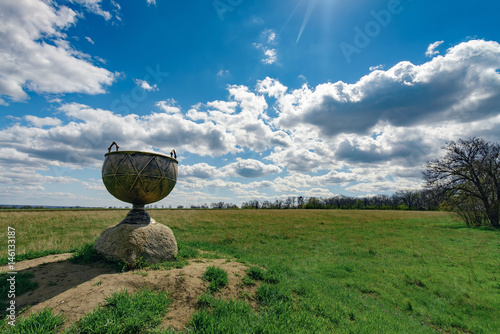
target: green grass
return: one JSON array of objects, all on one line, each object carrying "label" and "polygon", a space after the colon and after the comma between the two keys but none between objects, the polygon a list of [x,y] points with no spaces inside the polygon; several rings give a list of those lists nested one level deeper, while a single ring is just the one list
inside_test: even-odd
[{"label": "green grass", "polygon": [[[258,311],[241,301],[226,302],[206,297],[191,324],[199,332],[214,333],[223,330],[229,332],[262,332],[275,333],[297,331],[324,333],[429,333],[433,332],[462,333],[500,333],[500,231],[467,227],[451,214],[438,212],[302,210],[155,210],[150,213],[157,222],[166,224],[172,229],[179,244],[179,254],[196,254],[197,249],[235,258],[254,267],[246,274],[250,279],[262,281],[257,293]],[[17,254],[48,251],[67,252],[95,239],[105,227],[115,224],[125,217],[126,210],[91,212],[0,212],[0,228],[15,227]],[[0,248],[6,249],[6,237],[0,241]]]},{"label": "green grass", "polygon": [[171,300],[164,291],[155,292],[147,290],[142,290],[134,294],[130,295],[125,291],[117,292],[107,299],[107,304],[86,315],[75,324],[67,333],[70,334],[91,334],[95,333],[124,334],[128,334],[143,333],[149,330],[156,328],[161,322],[162,317],[167,313]]},{"label": "green grass", "polygon": [[249,277],[250,276],[246,276],[242,278],[242,282],[243,284],[248,286],[252,286],[256,284],[256,281]]},{"label": "green grass", "polygon": [[265,271],[261,268],[253,266],[251,266],[246,270],[247,274],[247,276],[253,280],[264,280],[265,275]]},{"label": "green grass", "polygon": [[209,292],[217,292],[219,291],[228,284],[228,276],[226,271],[220,268],[213,266],[209,266],[206,270],[202,277],[203,280],[210,282],[208,289]]},{"label": "green grass", "polygon": [[[84,243],[81,247],[76,248],[69,260],[74,263],[79,264],[90,264],[100,262],[110,265],[115,268],[116,272],[125,271],[129,269],[127,265],[121,261],[109,261],[101,255],[97,253],[94,247],[95,241]],[[197,256],[198,252],[190,247],[180,244],[176,260],[150,264],[141,259],[138,261],[133,269],[170,270],[168,269],[176,268],[180,269],[189,263],[187,259]]]},{"label": "green grass", "polygon": [[[49,249],[50,250],[36,251],[30,250],[15,257],[16,262],[38,258],[50,255],[65,253],[65,251],[63,250]],[[7,256],[3,256],[1,257],[0,258],[0,264],[1,266],[6,265],[10,262]]]},{"label": "green grass", "polygon": [[194,333],[255,333],[260,319],[259,317],[246,302],[232,300],[225,302],[218,299],[213,299],[210,303],[210,310],[203,308],[195,313],[189,325]]},{"label": "green grass", "polygon": [[96,241],[94,241],[83,244],[82,246],[75,249],[72,255],[69,259],[72,262],[78,264],[90,264],[95,262],[104,260],[104,257],[97,253],[94,247]]},{"label": "green grass", "polygon": [[14,326],[8,324],[6,319],[2,319],[0,322],[0,329],[2,333],[9,334],[48,334],[57,333],[64,320],[63,316],[53,314],[52,309],[45,309],[41,311],[33,314],[25,318],[16,319]]}]

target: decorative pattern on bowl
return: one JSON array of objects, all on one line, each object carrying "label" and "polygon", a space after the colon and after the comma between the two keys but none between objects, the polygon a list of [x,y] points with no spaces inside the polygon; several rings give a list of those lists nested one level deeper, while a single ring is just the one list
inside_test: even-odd
[{"label": "decorative pattern on bowl", "polygon": [[105,153],[105,159],[102,169],[102,177],[105,187],[113,196],[122,201],[133,204],[136,207],[142,207],[147,204],[159,201],[167,196],[172,190],[176,184],[178,172],[178,161],[171,157],[156,153],[143,152],[137,151],[117,151]]}]

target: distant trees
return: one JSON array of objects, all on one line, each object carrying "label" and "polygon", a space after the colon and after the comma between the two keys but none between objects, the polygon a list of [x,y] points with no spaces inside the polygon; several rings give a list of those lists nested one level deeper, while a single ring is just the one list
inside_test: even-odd
[{"label": "distant trees", "polygon": [[435,193],[446,197],[446,203],[457,212],[467,225],[472,226],[489,225],[496,228],[500,228],[500,145],[496,143],[491,143],[479,138],[474,137],[466,140],[461,139],[456,142],[452,141],[444,147],[446,153],[442,159],[436,159],[427,163],[424,177],[427,182],[427,187]]},{"label": "distant trees", "polygon": [[366,209],[389,210],[439,210],[442,199],[434,194],[431,190],[426,189],[422,190],[408,190],[397,192],[391,196],[383,195],[364,197],[338,196],[329,198],[310,197],[308,198],[301,196],[296,197],[292,196],[285,198],[280,198],[273,201],[265,200],[263,201],[253,200],[245,202],[241,205],[241,209]]},{"label": "distant trees", "polygon": [[191,205],[190,208],[193,209],[207,209],[209,208],[207,204],[205,202],[204,204],[198,205]]},{"label": "distant trees", "polygon": [[215,202],[217,203],[212,203],[211,206],[214,209],[231,209],[238,208],[238,206],[234,204],[230,203],[220,202]]},{"label": "distant trees", "polygon": [[421,207],[421,201],[422,199],[421,192],[416,190],[403,190],[405,191],[396,192],[396,196],[400,198],[404,205],[406,205],[410,211],[411,210],[420,207]]}]

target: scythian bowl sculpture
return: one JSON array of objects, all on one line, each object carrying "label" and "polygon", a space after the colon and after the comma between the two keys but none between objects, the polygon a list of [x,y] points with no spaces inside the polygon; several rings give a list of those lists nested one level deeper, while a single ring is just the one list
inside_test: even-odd
[{"label": "scythian bowl sculpture", "polygon": [[[118,151],[118,145],[113,142],[106,153],[102,169],[102,176],[103,182],[108,192],[118,199],[125,202],[132,204],[134,210],[144,210],[144,205],[159,201],[167,196],[172,190],[176,184],[178,172],[178,163],[174,149],[171,153],[175,157],[169,157],[163,154],[137,151]],[[116,151],[111,152],[112,145],[116,145]]]},{"label": "scythian bowl sculpture", "polygon": [[[144,209],[145,204],[156,202],[166,197],[173,189],[177,181],[178,165],[174,149],[171,153],[171,157],[162,154],[136,151],[118,151],[118,146],[114,141],[105,155],[105,159],[102,168],[102,177],[105,187],[113,196],[122,201],[133,204],[133,208],[121,222],[104,230],[94,245],[96,251],[109,260],[120,260],[127,264],[131,269],[141,262],[156,263],[175,259],[178,250],[177,245],[173,232],[168,226],[156,222]],[[112,145],[116,145],[116,151],[111,152]]]}]

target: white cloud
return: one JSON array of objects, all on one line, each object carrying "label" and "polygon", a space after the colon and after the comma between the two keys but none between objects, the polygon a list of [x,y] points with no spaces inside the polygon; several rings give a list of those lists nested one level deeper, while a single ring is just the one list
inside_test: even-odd
[{"label": "white cloud", "polygon": [[216,167],[208,165],[207,163],[199,163],[194,165],[185,165],[179,170],[179,175],[183,177],[192,177],[202,179],[206,179],[220,177],[223,175]]},{"label": "white cloud", "polygon": [[23,117],[25,118],[25,119],[36,127],[53,126],[57,126],[62,124],[61,120],[57,118],[49,117],[40,118],[40,117],[29,115],[27,115]]},{"label": "white cloud", "polygon": [[276,38],[276,34],[275,33],[271,31],[269,34],[268,38],[267,43],[270,44],[274,42]]},{"label": "white cloud", "polygon": [[286,92],[288,88],[280,83],[278,80],[267,77],[263,80],[258,80],[257,83],[257,91],[261,93],[264,93],[272,97],[277,98],[281,97]]},{"label": "white cloud", "polygon": [[380,64],[376,66],[370,66],[369,69],[370,72],[377,70],[382,70],[384,67],[384,65]]},{"label": "white cloud", "polygon": [[[56,7],[51,6],[52,3],[39,0],[0,1],[0,13],[10,13],[2,18],[2,28],[0,32],[0,51],[3,55],[3,59],[0,63],[0,97],[9,99],[13,101],[23,101],[28,99],[27,91],[33,91],[39,93],[74,93],[97,94],[105,92],[105,86],[113,84],[116,75],[103,68],[96,67],[89,61],[90,56],[73,49],[65,39],[64,30],[76,24],[78,14],[70,8],[64,6]],[[0,99],[1,104],[8,104],[4,99]]]},{"label": "white cloud", "polygon": [[262,60],[263,63],[268,64],[273,64],[277,62],[277,53],[276,49],[272,49],[264,46],[265,47],[259,47],[263,50],[264,54],[264,58]]},{"label": "white cloud", "polygon": [[232,85],[228,87],[230,97],[234,98],[235,101],[239,102],[239,106],[241,107],[243,113],[247,113],[256,118],[260,116],[264,116],[265,111],[268,105],[264,97],[257,95],[249,90],[248,87],[241,85]]},{"label": "white cloud", "polygon": [[262,51],[263,55],[262,62],[266,64],[272,64],[276,63],[278,59],[277,52],[276,48],[269,47],[276,44],[276,34],[271,30],[267,29],[262,32],[260,38],[262,43],[253,43],[253,46],[257,49]]},{"label": "white cloud", "polygon": [[[269,77],[257,81],[254,89],[241,85],[229,85],[227,99],[198,103],[185,112],[173,98],[156,103],[162,111],[142,115],[121,115],[75,103],[62,105],[53,116],[44,118],[28,115],[23,118],[10,117],[12,124],[0,130],[0,161],[4,179],[11,178],[16,186],[33,178],[32,186],[69,181],[60,174],[53,174],[58,180],[36,176],[36,169],[100,167],[106,149],[112,141],[117,141],[122,149],[157,150],[168,154],[172,147],[191,164],[182,164],[179,169],[178,195],[188,202],[192,193],[202,204],[207,198],[231,202],[236,198],[246,201],[253,198],[270,199],[282,196],[331,197],[340,190],[357,195],[384,193],[422,186],[421,171],[424,163],[440,154],[441,148],[446,141],[472,136],[479,136],[491,141],[499,141],[500,113],[500,76],[496,71],[500,66],[500,47],[499,43],[476,40],[462,43],[421,65],[402,62],[387,70],[373,71],[352,84],[337,82],[289,89],[277,80]],[[208,156],[224,156],[218,167],[210,165],[198,157]],[[273,101],[276,115],[269,113],[267,99]],[[93,188],[99,184],[79,182],[80,187]],[[25,176],[18,171],[20,167],[31,169]],[[244,150],[245,158],[236,156]]]},{"label": "white cloud", "polygon": [[168,114],[174,114],[179,113],[181,112],[180,108],[176,106],[177,102],[173,99],[167,99],[169,100],[161,101],[157,102],[156,105],[158,107]]},{"label": "white cloud", "polygon": [[387,181],[363,182],[346,188],[346,190],[355,192],[360,193],[373,193],[377,194],[384,193],[390,193],[392,192],[410,189],[418,189],[422,187],[422,182],[414,181],[410,179],[396,178],[395,181]]},{"label": "white cloud", "polygon": [[156,0],[146,0],[148,5],[149,7],[149,5],[153,5],[156,6]]},{"label": "white cloud", "polygon": [[306,189],[313,187],[328,187],[339,184],[346,184],[353,181],[356,181],[358,177],[355,173],[349,172],[340,172],[335,170],[331,170],[325,174],[321,175],[312,176],[306,173],[291,171],[286,177],[278,177],[272,181],[272,186],[274,190],[280,193],[301,193]]},{"label": "white cloud", "polygon": [[153,112],[140,117],[132,114],[122,116],[107,110],[95,109],[76,103],[62,105],[59,109],[65,116],[74,120],[70,122],[56,125],[57,121],[30,117],[26,118],[40,125],[54,125],[49,128],[35,128],[17,124],[0,130],[0,146],[4,150],[8,150],[2,163],[18,163],[39,168],[43,167],[57,166],[73,168],[91,167],[98,166],[102,163],[102,155],[111,142],[116,141],[122,149],[149,150],[156,148],[167,155],[173,147],[179,153],[188,151],[201,155],[218,155],[238,152],[235,134],[227,132],[224,126],[209,121],[201,123],[196,123],[187,119],[172,106],[168,105],[169,101],[165,101],[164,109],[176,112],[172,113],[163,112],[157,113]]},{"label": "white cloud", "polygon": [[202,121],[206,122],[208,119],[208,113],[204,112],[200,112],[194,108],[190,108],[192,109],[189,109],[186,115],[187,117],[188,118],[195,121]]},{"label": "white cloud", "polygon": [[283,128],[293,129],[307,127],[309,131],[317,130],[324,136],[335,136],[341,133],[367,134],[381,120],[396,126],[409,126],[421,123],[451,121],[465,122],[464,114],[487,118],[498,112],[494,106],[500,104],[500,77],[496,71],[500,66],[500,45],[496,42],[477,40],[460,44],[448,50],[447,54],[442,57],[437,57],[424,64],[417,66],[407,62],[401,62],[386,71],[373,71],[352,85],[341,82],[320,84],[312,90],[305,86],[286,95],[278,101],[280,114],[275,124]]},{"label": "white cloud", "polygon": [[221,77],[225,76],[230,75],[230,71],[228,70],[221,69],[217,74],[217,77]]},{"label": "white cloud", "polygon": [[217,101],[219,100],[215,101],[207,102],[207,107],[216,109],[217,110],[221,111],[224,113],[230,114],[234,114],[238,105],[239,104],[235,101]]},{"label": "white cloud", "polygon": [[309,197],[322,198],[329,198],[337,196],[330,191],[326,189],[322,188],[311,188],[313,189],[306,190],[301,192],[302,195],[309,198]]},{"label": "white cloud", "polygon": [[272,165],[266,165],[260,161],[253,159],[245,159],[237,158],[237,161],[224,167],[223,171],[228,173],[228,175],[233,176],[238,176],[248,178],[253,178],[260,177],[272,174],[280,173],[282,171],[279,167]]},{"label": "white cloud", "polygon": [[439,53],[440,52],[435,49],[440,46],[445,41],[437,41],[433,43],[432,43],[429,45],[425,54],[427,57],[431,57]]},{"label": "white cloud", "polygon": [[140,87],[146,91],[157,91],[159,90],[157,86],[157,84],[153,84],[153,86],[150,85],[147,81],[139,79],[134,79],[135,84],[139,87]]},{"label": "white cloud", "polygon": [[[81,206],[91,206],[102,207],[105,200],[94,196],[90,197],[76,194],[69,192],[51,192],[41,186],[11,186],[9,187],[0,187],[0,202],[3,203],[16,205],[22,203],[28,203],[32,205],[47,205],[70,206],[80,205]],[[107,201],[111,203],[108,199]]]},{"label": "white cloud", "polygon": [[100,180],[97,181],[93,179],[91,179],[90,182],[85,182],[83,181],[81,182],[85,189],[95,190],[102,191],[107,191],[102,181]]},{"label": "white cloud", "polygon": [[86,36],[85,38],[89,43],[94,44],[96,44],[94,42],[90,37]]},{"label": "white cloud", "polygon": [[112,16],[109,12],[102,9],[101,4],[102,0],[69,0],[73,3],[75,3],[84,6],[88,11],[101,16],[106,20],[110,20]]}]

